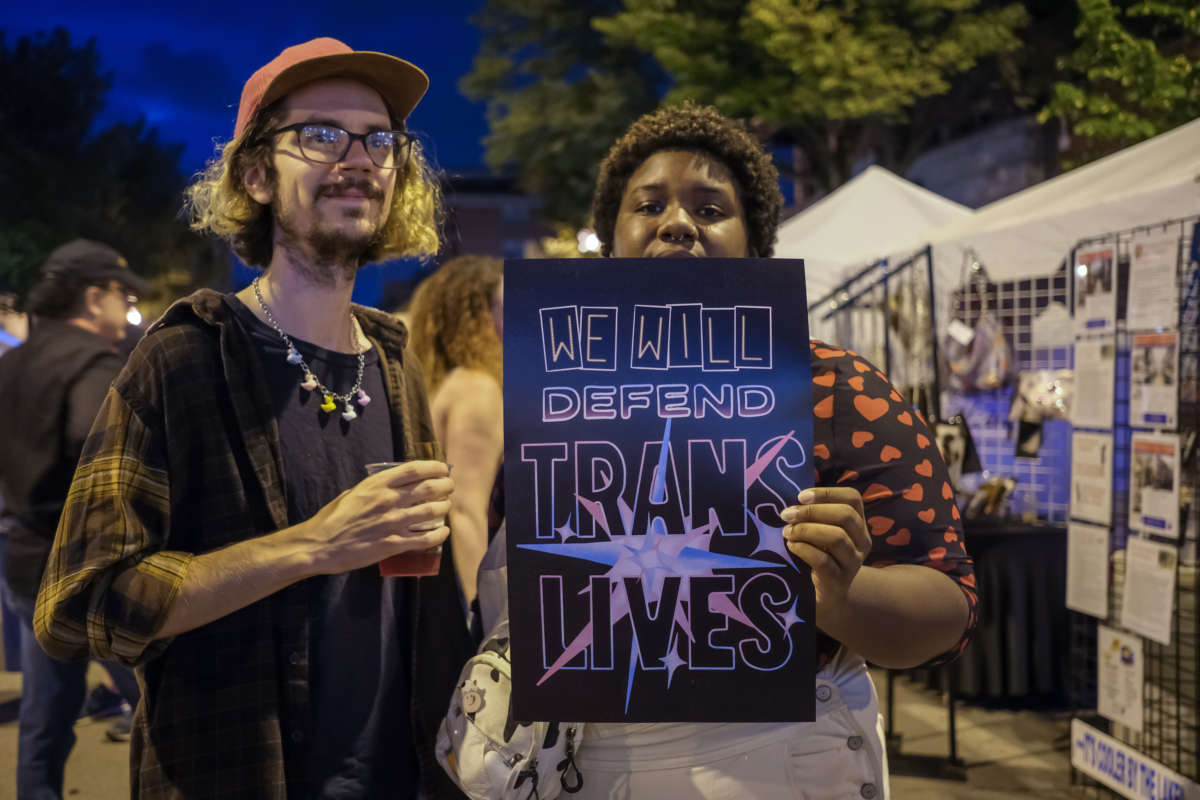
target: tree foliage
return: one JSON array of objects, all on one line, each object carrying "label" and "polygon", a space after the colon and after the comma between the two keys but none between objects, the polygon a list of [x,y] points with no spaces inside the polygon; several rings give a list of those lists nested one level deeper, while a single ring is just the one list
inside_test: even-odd
[{"label": "tree foliage", "polygon": [[590,25],[593,17],[614,13],[620,5],[614,0],[490,0],[472,21],[485,35],[471,73],[463,78],[459,87],[471,99],[486,101],[490,132],[485,141],[487,163],[496,171],[515,171],[521,189],[544,198],[543,217],[551,221],[579,225],[586,221],[598,163],[617,136],[637,117],[655,107],[665,79],[649,58],[631,46],[612,46]]},{"label": "tree foliage", "polygon": [[727,115],[750,118],[804,150],[817,190],[827,192],[850,177],[854,163],[865,156],[902,173],[938,129],[988,93],[987,86],[961,80],[986,60],[1020,49],[1018,30],[1029,21],[1022,4],[986,5],[978,0],[849,0],[835,3],[824,0],[627,0],[622,12],[594,23],[613,43],[635,46],[652,54],[675,81],[666,101],[689,98],[714,104]]},{"label": "tree foliage", "polygon": [[1043,120],[1056,116],[1066,119],[1075,137],[1069,157],[1073,163],[1084,162],[1165,131],[1200,116],[1200,10],[1192,0],[1166,0],[1126,2],[1119,0],[1078,0],[1077,49],[1059,61],[1063,79],[1054,85],[1053,96],[1040,115]]},{"label": "tree foliage", "polygon": [[994,0],[670,0],[591,0],[587,2],[490,0],[474,21],[485,34],[474,72],[461,84],[468,96],[487,101],[491,132],[486,141],[489,164],[496,169],[515,169],[523,189],[544,195],[549,220],[576,224],[583,218],[597,163],[610,143],[635,117],[658,104],[690,98],[718,106],[724,113],[749,120],[757,133],[779,145],[791,145],[799,158],[781,168],[817,195],[844,183],[864,156],[901,172],[942,134],[996,106],[996,94],[1009,91],[1004,103],[1014,102],[998,60],[1021,48],[1017,33],[1030,19],[1021,3]]},{"label": "tree foliage", "polygon": [[73,44],[67,31],[60,28],[51,33],[20,37],[13,46],[0,34],[0,288],[23,293],[36,279],[40,265],[53,248],[77,236],[107,242],[125,255],[140,274],[151,276],[162,292],[176,294],[204,282],[219,280],[227,262],[221,253],[191,233],[178,215],[186,179],[177,165],[183,147],[161,143],[156,132],[142,121],[120,122],[95,133],[94,126],[113,78],[100,70],[100,56],[94,39],[82,45]]}]

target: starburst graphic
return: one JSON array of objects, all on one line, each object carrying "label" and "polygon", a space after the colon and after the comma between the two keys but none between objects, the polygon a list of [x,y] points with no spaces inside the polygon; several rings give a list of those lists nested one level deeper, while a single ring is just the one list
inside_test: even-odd
[{"label": "starburst graphic", "polygon": [[[666,657],[656,659],[666,668],[668,689],[678,668],[689,666],[679,653],[678,630],[691,639],[689,620],[691,578],[713,576],[716,570],[775,569],[785,565],[797,569],[783,541],[782,528],[768,525],[744,509],[756,525],[757,545],[751,556],[766,554],[773,558],[743,557],[711,551],[718,524],[714,510],[702,524],[694,524],[690,516],[684,517],[684,531],[668,532],[661,518],[652,515],[648,531],[641,533],[613,534],[601,504],[577,496],[580,506],[608,536],[607,541],[582,541],[572,519],[555,530],[561,541],[554,543],[517,545],[519,549],[604,565],[610,593],[610,623],[613,627],[632,614],[624,578],[640,579],[647,605],[655,604],[658,614],[671,613],[672,631]],[[539,679],[537,685],[543,684],[593,643],[595,631],[589,621]],[[661,505],[666,499],[666,481],[672,420],[666,419],[660,454],[650,493],[650,502]],[[745,484],[748,489],[777,457],[788,441],[794,439],[794,431],[775,438],[756,461],[745,468]],[[723,615],[765,636],[725,592],[708,594],[709,612]],[[627,714],[640,655],[636,629],[633,634],[628,671],[625,709]],[[681,578],[674,608],[662,609],[663,589],[667,577]],[[804,620],[797,615],[798,599],[785,614],[776,616],[787,630]],[[624,530],[631,531],[634,513],[622,497],[617,504]],[[581,590],[580,595],[590,594],[591,586]]]}]

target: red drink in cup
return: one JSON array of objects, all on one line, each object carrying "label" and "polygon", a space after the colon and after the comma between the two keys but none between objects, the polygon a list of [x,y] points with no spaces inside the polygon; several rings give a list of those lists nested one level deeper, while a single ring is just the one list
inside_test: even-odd
[{"label": "red drink in cup", "polygon": [[[437,575],[440,569],[442,544],[427,549],[406,551],[386,558],[379,563],[380,575],[387,577],[415,577]],[[370,475],[401,465],[406,462],[379,462],[366,465],[366,473]],[[411,525],[409,529],[416,532],[434,530],[445,524],[444,518]]]},{"label": "red drink in cup", "polygon": [[412,577],[437,575],[440,569],[442,545],[438,545],[427,550],[415,550],[397,554],[384,559],[379,563],[380,575],[387,577]]}]

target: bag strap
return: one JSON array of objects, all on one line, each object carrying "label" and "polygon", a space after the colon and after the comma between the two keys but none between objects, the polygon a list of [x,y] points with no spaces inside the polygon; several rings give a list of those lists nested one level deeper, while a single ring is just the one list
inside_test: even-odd
[{"label": "bag strap", "polygon": [[[576,729],[569,726],[566,732],[567,741],[565,758],[555,766],[560,775],[560,782],[564,791],[573,794],[579,792],[583,785],[583,776],[575,761],[575,746],[574,741]],[[569,776],[572,771],[574,772],[574,785],[568,783]]]},{"label": "bag strap", "polygon": [[537,761],[535,757],[529,761],[527,767],[520,772],[514,785],[514,788],[519,788],[528,778],[532,781],[529,794],[523,800],[540,800],[540,796],[538,792],[538,784]]}]

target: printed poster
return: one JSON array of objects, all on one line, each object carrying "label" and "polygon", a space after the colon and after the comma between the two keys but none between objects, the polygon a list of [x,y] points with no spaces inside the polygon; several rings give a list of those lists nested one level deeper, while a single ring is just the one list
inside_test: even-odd
[{"label": "printed poster", "polygon": [[1177,538],[1179,533],[1180,486],[1179,441],[1177,435],[1140,433],[1135,432],[1131,437],[1130,480],[1130,503],[1129,528],[1166,537]]},{"label": "printed poster", "polygon": [[1116,317],[1116,277],[1117,264],[1115,247],[1111,244],[1086,248],[1076,253],[1075,279],[1075,330],[1077,335],[1102,332],[1110,332],[1114,329]]},{"label": "printed poster", "polygon": [[1169,235],[1134,239],[1130,245],[1130,265],[1129,286],[1126,315],[1126,325],[1129,330],[1175,328],[1179,306],[1179,296],[1177,278],[1180,244],[1178,235]]},{"label": "printed poster", "polygon": [[512,261],[506,263],[505,411],[505,479],[515,719],[591,721],[807,721],[814,716],[814,598],[809,570],[785,549],[779,513],[812,483],[812,405],[803,262],[783,259],[567,259]]},{"label": "printed poster", "polygon": [[1121,626],[1164,645],[1170,646],[1176,576],[1177,552],[1176,547],[1131,536],[1127,541],[1125,561],[1125,579],[1122,598]]},{"label": "printed poster", "polygon": [[1176,428],[1177,410],[1177,380],[1179,360],[1178,332],[1173,331],[1164,333],[1136,334],[1132,338],[1130,375],[1131,385],[1130,396],[1131,400],[1130,425],[1159,428]]},{"label": "printed poster", "polygon": [[1097,628],[1097,710],[1099,714],[1113,721],[1124,725],[1139,733],[1143,731],[1143,702],[1144,668],[1142,640],[1138,637],[1100,624]]},{"label": "printed poster", "polygon": [[1067,574],[1066,607],[1105,620],[1108,614],[1109,536],[1109,528],[1071,520],[1068,524],[1067,537]]},{"label": "printed poster", "polygon": [[1113,412],[1115,377],[1115,344],[1112,336],[1094,339],[1076,340],[1074,347],[1074,390],[1071,409],[1071,422],[1076,427],[1111,428],[1113,424]]},{"label": "printed poster", "polygon": [[1075,431],[1072,438],[1072,454],[1070,516],[1105,526],[1111,525],[1113,438],[1111,434],[1101,434]]}]

